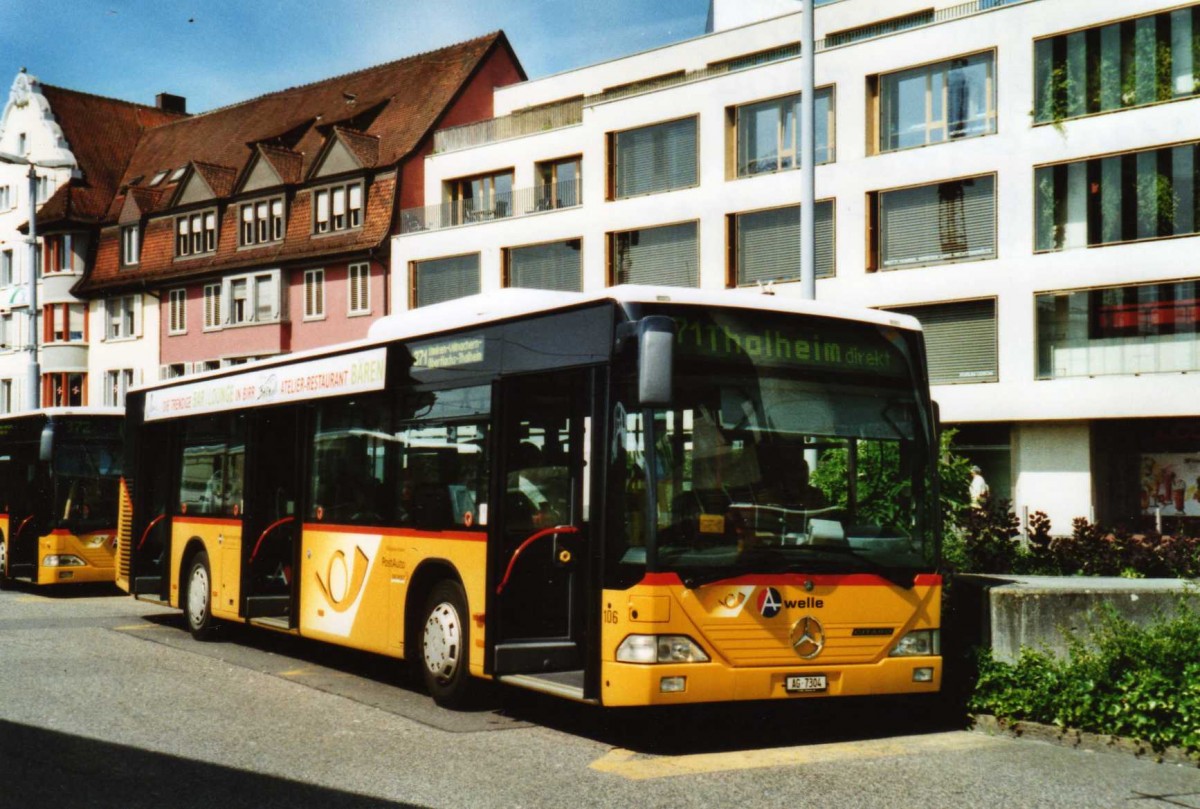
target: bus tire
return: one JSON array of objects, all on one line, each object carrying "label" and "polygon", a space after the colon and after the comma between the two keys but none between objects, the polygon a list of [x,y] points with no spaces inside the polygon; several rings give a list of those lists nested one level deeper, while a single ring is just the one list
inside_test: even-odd
[{"label": "bus tire", "polygon": [[444,579],[434,585],[427,599],[419,635],[417,663],[428,691],[436,703],[447,708],[462,708],[469,705],[475,689],[473,679],[469,672],[469,618],[464,590],[456,580]]},{"label": "bus tire", "polygon": [[216,620],[212,617],[212,578],[208,557],[206,551],[200,551],[192,557],[187,569],[186,588],[183,597],[183,608],[189,631],[198,641],[207,639],[212,635]]},{"label": "bus tire", "polygon": [[7,575],[7,543],[2,535],[0,535],[0,590],[8,590],[12,589],[12,582]]}]

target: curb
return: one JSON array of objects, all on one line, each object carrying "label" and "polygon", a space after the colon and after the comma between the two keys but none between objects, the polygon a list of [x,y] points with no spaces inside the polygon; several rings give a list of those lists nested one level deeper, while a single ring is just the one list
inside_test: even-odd
[{"label": "curb", "polygon": [[985,714],[972,716],[974,729],[992,735],[1005,735],[1016,738],[1023,738],[1052,743],[1061,746],[1097,752],[1119,753],[1158,762],[1200,767],[1200,753],[1191,753],[1180,747],[1169,747],[1161,751],[1155,751],[1149,743],[1131,738],[1100,734],[1033,722],[1008,720]]}]

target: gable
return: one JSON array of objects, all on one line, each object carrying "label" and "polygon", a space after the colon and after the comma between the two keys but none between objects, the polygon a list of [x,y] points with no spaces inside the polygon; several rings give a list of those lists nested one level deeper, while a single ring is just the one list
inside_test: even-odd
[{"label": "gable", "polygon": [[256,155],[251,169],[242,187],[242,191],[253,191],[277,187],[283,184],[283,180],[266,159]]},{"label": "gable", "polygon": [[180,206],[191,203],[211,201],[215,198],[215,194],[207,182],[199,172],[192,170],[188,175],[182,187],[176,194],[173,205]]},{"label": "gable", "polygon": [[142,212],[133,193],[128,193],[125,197],[118,216],[118,223],[124,225],[139,222],[142,214]]},{"label": "gable", "polygon": [[353,171],[359,171],[362,167],[358,159],[341,140],[337,139],[330,146],[321,162],[313,173],[313,178],[326,177]]}]

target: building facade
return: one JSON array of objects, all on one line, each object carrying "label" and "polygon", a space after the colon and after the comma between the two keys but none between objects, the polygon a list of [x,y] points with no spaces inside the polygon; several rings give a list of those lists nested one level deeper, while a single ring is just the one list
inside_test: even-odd
[{"label": "building facade", "polygon": [[138,139],[100,224],[94,259],[73,289],[101,315],[100,332],[129,364],[105,376],[105,393],[121,394],[125,385],[207,371],[256,359],[366,336],[370,322],[389,311],[389,243],[399,208],[422,198],[425,162],[434,129],[492,117],[493,89],[526,78],[502,32],[371,68],[270,94],[149,130]]},{"label": "building facade", "polygon": [[[929,4],[912,0],[834,0],[816,9],[816,264],[817,298],[913,313],[924,322],[935,396],[960,448],[983,468],[995,496],[1012,499],[1018,516],[1044,510],[1060,534],[1076,519],[1175,526],[1200,518],[1200,333],[1200,271],[1188,263],[1200,229],[1200,5],[1146,0],[978,0]],[[438,130],[424,169],[424,200],[400,212],[400,233],[392,241],[392,294],[397,310],[509,286],[589,290],[624,282],[720,288],[763,285],[770,294],[799,295],[799,12],[749,22],[738,14],[712,13],[712,32],[689,41],[496,90],[492,121]]]}]

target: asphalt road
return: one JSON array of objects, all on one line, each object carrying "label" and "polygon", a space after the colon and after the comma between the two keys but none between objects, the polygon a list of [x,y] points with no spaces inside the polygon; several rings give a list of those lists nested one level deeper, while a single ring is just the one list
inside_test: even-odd
[{"label": "asphalt road", "polygon": [[1200,769],[964,731],[936,703],[841,701],[711,707],[668,711],[605,711],[500,688],[485,709],[464,713],[445,712],[406,682],[399,662],[243,628],[229,627],[211,644],[192,641],[176,612],[141,603],[102,587],[51,593],[25,589],[0,593],[0,807],[156,807],[510,807],[721,806],[820,807],[1192,807],[1200,809]]}]

